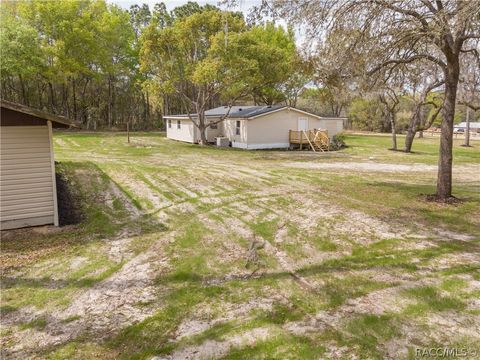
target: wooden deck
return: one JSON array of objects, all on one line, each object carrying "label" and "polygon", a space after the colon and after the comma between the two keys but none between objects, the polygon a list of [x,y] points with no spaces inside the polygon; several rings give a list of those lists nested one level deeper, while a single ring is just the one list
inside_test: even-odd
[{"label": "wooden deck", "polygon": [[299,131],[289,130],[289,140],[290,144],[299,144],[301,150],[303,147],[303,145],[309,146],[314,152],[324,152],[329,150],[329,139],[327,130],[315,129],[311,130]]}]

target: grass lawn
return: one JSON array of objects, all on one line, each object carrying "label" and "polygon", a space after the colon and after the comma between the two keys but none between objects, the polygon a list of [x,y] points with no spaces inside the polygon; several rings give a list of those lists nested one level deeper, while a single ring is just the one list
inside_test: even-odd
[{"label": "grass lawn", "polygon": [[452,347],[480,351],[480,143],[471,148],[460,147],[462,140],[454,141],[454,194],[463,201],[452,206],[424,201],[422,194],[434,194],[439,138],[416,139],[412,155],[389,151],[390,139],[380,135],[347,135],[348,149],[324,154],[287,151],[248,151],[198,146],[171,141],[158,133],[134,133],[129,145],[124,134],[58,132],[54,134],[57,167],[81,201],[84,218],[82,224],[14,230],[2,233],[2,356],[10,358],[85,359],[307,359],[334,358],[381,359],[386,358],[415,359],[417,348]]}]

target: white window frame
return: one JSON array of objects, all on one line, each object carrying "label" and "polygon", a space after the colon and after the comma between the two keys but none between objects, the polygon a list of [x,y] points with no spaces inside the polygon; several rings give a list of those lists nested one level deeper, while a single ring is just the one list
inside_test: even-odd
[{"label": "white window frame", "polygon": [[236,135],[240,136],[241,134],[241,122],[240,120],[236,120],[235,127],[235,135]]},{"label": "white window frame", "polygon": [[181,129],[181,120],[177,120],[177,129]]}]

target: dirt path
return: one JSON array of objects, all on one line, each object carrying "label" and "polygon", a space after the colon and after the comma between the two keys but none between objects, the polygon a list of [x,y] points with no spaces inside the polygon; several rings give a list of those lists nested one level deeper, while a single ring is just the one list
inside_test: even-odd
[{"label": "dirt path", "polygon": [[[438,167],[436,165],[416,164],[402,164],[380,163],[372,161],[370,162],[337,162],[333,163],[329,162],[287,162],[283,164],[284,167],[325,170],[345,170],[371,172],[402,172],[406,173],[413,172],[430,172],[437,171]],[[480,165],[471,165],[467,166],[458,166],[454,168],[455,172],[460,174],[464,172],[476,173],[478,175],[480,172]]]}]

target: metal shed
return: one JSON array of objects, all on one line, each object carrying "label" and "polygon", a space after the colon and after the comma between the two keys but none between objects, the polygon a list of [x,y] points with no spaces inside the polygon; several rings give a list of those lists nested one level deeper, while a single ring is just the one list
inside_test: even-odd
[{"label": "metal shed", "polygon": [[1,104],[0,131],[0,226],[1,230],[50,224],[58,225],[58,212],[52,134],[52,127],[67,128],[75,125],[66,118],[41,111],[22,105],[2,100]]}]

